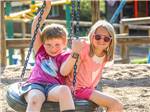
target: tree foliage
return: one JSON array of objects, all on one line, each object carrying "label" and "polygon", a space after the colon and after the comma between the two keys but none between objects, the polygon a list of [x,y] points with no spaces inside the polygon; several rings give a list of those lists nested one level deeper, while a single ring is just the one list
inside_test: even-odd
[{"label": "tree foliage", "polygon": [[80,9],[80,20],[83,21],[91,21],[91,4],[90,0],[81,0]]}]

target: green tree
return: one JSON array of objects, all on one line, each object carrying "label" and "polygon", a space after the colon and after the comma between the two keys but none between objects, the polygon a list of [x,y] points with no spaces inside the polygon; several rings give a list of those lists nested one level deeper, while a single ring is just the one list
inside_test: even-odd
[{"label": "green tree", "polygon": [[88,0],[81,0],[80,9],[80,20],[83,21],[91,21],[91,2]]}]

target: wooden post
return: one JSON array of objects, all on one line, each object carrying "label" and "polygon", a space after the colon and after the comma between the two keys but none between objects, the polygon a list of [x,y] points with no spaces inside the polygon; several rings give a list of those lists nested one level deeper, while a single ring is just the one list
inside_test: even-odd
[{"label": "wooden post", "polygon": [[0,43],[1,47],[0,51],[1,53],[1,59],[0,63],[1,61],[1,66],[4,67],[6,66],[6,46],[5,33],[5,27],[4,22],[5,24],[4,19],[4,1],[1,1],[0,4],[0,8],[1,6],[0,11],[1,17],[0,15],[1,21],[0,29],[1,37]]},{"label": "wooden post", "polygon": [[128,63],[130,62],[129,59],[128,46],[126,44],[122,44],[121,47],[121,55],[123,62],[121,63],[125,63],[123,64]]},{"label": "wooden post", "polygon": [[91,7],[92,13],[91,11],[92,15],[92,24],[93,24],[98,20],[100,19],[100,12],[99,1],[98,0],[94,1],[96,0],[92,0],[91,3]]},{"label": "wooden post", "polygon": [[150,36],[150,28],[148,31],[148,36]]},{"label": "wooden post", "polygon": [[121,33],[125,33],[129,34],[129,30],[128,25],[127,25],[121,21],[120,22],[120,33],[123,34]]},{"label": "wooden post", "polygon": [[[14,35],[13,22],[11,20],[10,21],[6,21],[5,28],[6,26],[6,32],[7,38],[14,38],[13,33]],[[5,12],[7,13],[4,13],[8,16],[9,16],[12,10],[11,3],[12,2],[8,1],[4,3],[6,4]],[[11,65],[14,64],[13,59],[14,49],[13,50],[12,48],[8,49],[9,54],[8,52],[9,56],[8,54],[9,61],[10,66]]]},{"label": "wooden post", "polygon": [[[23,40],[26,36],[25,37],[26,34],[26,22],[24,21],[21,23],[22,27],[22,34]],[[22,47],[22,49],[20,49],[21,59],[21,64],[23,65],[24,64],[25,56],[25,51]]]}]

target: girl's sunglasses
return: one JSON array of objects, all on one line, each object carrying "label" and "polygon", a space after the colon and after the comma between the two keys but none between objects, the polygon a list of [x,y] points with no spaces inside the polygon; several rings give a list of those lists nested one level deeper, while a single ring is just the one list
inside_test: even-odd
[{"label": "girl's sunglasses", "polygon": [[102,39],[106,42],[110,42],[112,38],[111,37],[98,34],[96,34],[94,35],[95,39],[96,41],[97,39],[97,41]]}]

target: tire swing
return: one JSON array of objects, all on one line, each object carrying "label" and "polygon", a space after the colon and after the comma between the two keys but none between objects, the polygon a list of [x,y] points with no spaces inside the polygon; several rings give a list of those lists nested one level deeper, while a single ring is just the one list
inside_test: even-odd
[{"label": "tire swing", "polygon": [[[25,112],[26,110],[27,104],[24,98],[20,97],[19,93],[19,89],[21,82],[22,84],[23,79],[26,69],[29,58],[32,50],[34,41],[38,30],[40,26],[40,24],[44,10],[45,5],[46,7],[45,0],[42,6],[40,13],[40,18],[39,16],[38,22],[35,29],[33,37],[30,44],[29,49],[25,62],[21,75],[21,81],[10,85],[7,90],[6,95],[6,99],[9,106],[13,109],[18,112]],[[96,112],[94,111],[100,112],[97,107],[98,107],[97,105],[89,101],[83,100],[79,100],[75,99],[74,101],[76,109],[76,112]],[[41,111],[42,112],[60,112],[59,107],[59,103],[55,102],[45,101],[42,106]],[[79,0],[77,0],[78,7],[77,10],[77,25],[76,29],[78,33],[79,31],[79,14],[80,4]],[[74,20],[75,4],[75,0],[72,0],[72,13],[73,15],[72,20]],[[74,74],[74,79],[73,83],[75,86],[76,78],[76,72]],[[75,71],[76,71],[76,63],[74,67]],[[73,26],[73,21],[71,21],[71,22]]]}]

